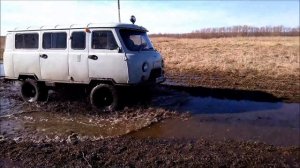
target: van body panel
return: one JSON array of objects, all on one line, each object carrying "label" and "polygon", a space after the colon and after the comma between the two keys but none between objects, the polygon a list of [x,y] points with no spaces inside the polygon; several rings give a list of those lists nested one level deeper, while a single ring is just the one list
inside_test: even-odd
[{"label": "van body panel", "polygon": [[[23,48],[15,49],[16,45],[15,43],[16,39],[15,40],[16,35],[20,34],[20,33],[16,33],[12,36],[14,36],[13,43],[14,44],[13,47],[14,47],[12,55],[14,74],[14,78],[18,78],[21,75],[27,74],[31,74],[35,75],[39,79],[41,79],[40,66],[39,61],[40,63],[39,56],[39,43],[38,45],[37,43],[37,48],[29,48],[25,49]],[[21,33],[23,34],[37,34],[38,37],[40,37],[40,35],[39,31],[29,31],[31,32]],[[40,42],[40,39],[38,39],[38,43]]]},{"label": "van body panel", "polygon": [[[112,79],[117,83],[127,83],[128,81],[128,71],[127,60],[125,54],[126,53],[120,53],[119,54],[118,49],[111,50],[105,49],[93,49],[91,44],[90,46],[89,44],[89,55],[93,55],[98,57],[98,60],[88,59],[89,71],[89,77],[95,79],[93,78],[108,79]],[[115,32],[111,29],[92,29],[92,31],[110,31],[112,32],[117,44],[120,45],[119,40]],[[93,40],[90,40],[90,44],[91,42]]]},{"label": "van body panel", "polygon": [[[162,64],[161,66],[162,59],[159,53],[155,51],[144,51],[142,52],[131,52],[126,54],[128,59],[128,70],[130,75],[129,76],[129,83],[137,83],[141,82],[143,75],[145,80],[149,79],[150,75],[152,69],[161,68]],[[149,67],[147,71],[144,72],[142,68],[144,63],[147,63]]]},{"label": "van body panel", "polygon": [[17,78],[20,76],[18,75],[31,74],[35,75],[39,78],[37,79],[41,79],[40,66],[39,52],[32,50],[31,51],[27,50],[19,50],[16,52],[14,52],[13,57],[14,73],[14,77]]},{"label": "van body panel", "polygon": [[[123,39],[120,35],[120,29],[127,29],[132,31],[147,32],[145,28],[136,25],[128,24],[109,24],[102,27],[97,24],[90,24],[84,27],[74,25],[62,28],[58,26],[52,28],[41,27],[40,29],[32,30],[28,29],[22,30],[9,31],[7,35],[6,45],[4,53],[4,64],[5,78],[16,79],[21,75],[35,75],[40,81],[64,83],[69,83],[88,84],[92,80],[112,80],[116,84],[132,84],[134,85],[150,81],[150,77],[152,83],[154,79],[155,83],[159,83],[163,80],[155,80],[155,79],[160,78],[164,79],[162,60],[161,56],[157,51],[152,48],[148,48],[148,50],[130,50],[126,48]],[[34,33],[38,33],[39,37],[38,48],[33,49],[29,47],[25,47],[26,49],[15,48],[15,34],[19,34]],[[53,34],[62,32],[66,33],[66,39],[65,48],[52,47],[54,40],[51,34],[51,47],[43,46],[43,37],[44,33]],[[85,32],[86,37],[85,48],[80,49],[72,48],[72,40],[71,36],[73,32],[79,32],[77,31]],[[94,38],[92,34],[95,31],[109,31],[112,33],[105,35],[99,34]],[[94,43],[100,46],[105,43],[107,47],[96,47],[93,44],[93,39],[100,39]],[[115,42],[112,48],[108,43],[113,37]],[[147,70],[143,70],[143,64],[147,64]],[[29,43],[24,43],[31,45],[28,39]]]},{"label": "van body panel", "polygon": [[[71,44],[73,39],[69,40],[69,54],[68,58],[69,64],[69,76],[72,77],[73,82],[77,82],[88,83],[89,81],[88,55],[89,39],[90,34],[85,32],[85,48],[83,49],[76,49],[72,48]],[[83,32],[83,28],[82,30],[78,30],[75,29],[71,30],[70,31],[70,36],[72,36],[72,33],[81,32]]]},{"label": "van body panel", "polygon": [[66,81],[68,81],[68,75],[69,77],[68,68],[68,56],[67,52],[61,51],[41,51],[40,55],[45,54],[46,54],[48,58],[47,59],[41,58],[40,59],[40,63],[41,79],[44,80]]},{"label": "van body panel", "polygon": [[98,58],[98,60],[92,60],[90,59],[88,60],[89,64],[89,77],[95,79],[112,79],[117,83],[127,83],[128,81],[128,75],[126,58],[124,53],[116,53],[118,52],[112,53],[114,52],[108,53],[104,53],[94,52],[92,51],[88,54],[92,55],[96,55]]},{"label": "van body panel", "polygon": [[67,35],[66,41],[67,40],[68,42],[69,36],[69,31],[64,31],[58,30],[56,31],[42,31],[40,34],[40,51],[39,56],[46,55],[47,57],[48,58],[44,58],[40,57],[40,63],[41,79],[44,80],[64,81],[68,81],[69,79],[69,74],[68,55],[68,44],[66,48],[62,49],[45,49],[42,47],[43,39],[43,34],[46,33],[66,33]]},{"label": "van body panel", "polygon": [[5,49],[3,55],[4,71],[5,77],[8,78],[16,78],[14,72],[14,68],[13,55],[13,51],[14,47],[13,46],[14,42],[12,44],[12,41],[14,41],[14,37],[14,33],[8,33],[5,40],[9,42],[6,42]]}]

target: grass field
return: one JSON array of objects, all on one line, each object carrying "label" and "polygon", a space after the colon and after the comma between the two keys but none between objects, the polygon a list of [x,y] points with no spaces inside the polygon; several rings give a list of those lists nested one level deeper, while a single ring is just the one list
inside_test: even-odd
[{"label": "grass field", "polygon": [[[222,88],[237,88],[249,90],[263,90],[281,97],[285,97],[294,101],[300,101],[300,96],[299,89],[300,85],[299,80],[300,66],[300,51],[299,49],[300,37],[284,37],[245,37],[223,38],[202,39],[198,38],[184,38],[162,37],[152,37],[151,39],[156,49],[162,54],[165,61],[166,72],[166,76],[176,82],[184,83],[195,86],[202,86]],[[4,47],[4,38],[1,36],[1,46]],[[2,58],[2,53],[3,49],[0,48],[0,61]]]},{"label": "grass field", "polygon": [[[165,60],[167,72],[172,73],[198,72],[205,71],[220,71],[238,73],[247,75],[254,72],[265,76],[278,77],[284,75],[289,75],[298,76],[300,68],[299,66],[300,60],[299,42],[300,38],[298,37],[248,37],[226,38],[204,39],[181,39],[162,37],[153,37],[152,40],[155,46],[162,54]],[[2,36],[1,39],[0,58],[2,58],[4,43],[4,39]]]},{"label": "grass field", "polygon": [[161,52],[165,61],[166,73],[167,77],[173,79],[174,81],[192,85],[224,88],[238,88],[250,90],[262,90],[277,94],[275,95],[286,97],[299,99],[299,73],[300,69],[299,65],[300,61],[299,41],[299,37],[246,37],[224,38],[202,39],[181,38],[161,37],[153,37],[151,39],[156,49]]},{"label": "grass field", "polygon": [[299,37],[239,37],[237,38],[200,39],[186,39],[164,38],[152,38],[154,45],[162,54],[165,60],[167,71],[176,73],[177,72],[196,71],[194,72],[205,71],[222,71],[246,74],[254,71],[266,76],[277,77],[283,75],[292,75],[299,76]]}]

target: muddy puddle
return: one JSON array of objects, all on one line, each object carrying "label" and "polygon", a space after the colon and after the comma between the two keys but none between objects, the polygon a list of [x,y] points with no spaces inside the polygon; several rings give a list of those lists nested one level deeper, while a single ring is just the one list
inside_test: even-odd
[{"label": "muddy puddle", "polygon": [[[51,92],[48,103],[34,104],[23,103],[18,94],[18,84],[10,83],[2,83],[0,91],[1,96],[0,131],[0,136],[6,138],[18,140],[41,141],[63,141],[74,137],[80,140],[94,140],[113,137],[126,136],[131,136],[139,138],[198,138],[210,140],[216,140],[231,139],[241,141],[248,141],[261,142],[274,145],[285,146],[299,146],[299,114],[299,103],[287,103],[275,101],[269,102],[253,100],[254,94],[249,99],[249,93],[230,93],[221,91],[209,92],[202,91],[200,93],[178,89],[174,89],[163,86],[157,88],[151,100],[143,103],[133,103],[135,107],[129,106],[123,110],[113,113],[105,114],[101,114],[93,112],[85,98],[72,100]],[[230,95],[239,95],[237,100]],[[240,96],[244,94],[245,98]]]},{"label": "muddy puddle", "polygon": [[134,133],[130,134],[130,136],[142,138],[150,137],[153,138],[197,138],[221,140],[228,139],[232,139],[242,141],[248,141],[261,142],[274,145],[285,146],[299,146],[299,132],[300,134],[299,118],[300,114],[299,103],[267,102],[259,102],[244,100],[237,100],[221,99],[209,97],[199,97],[189,96],[184,103],[177,107],[177,110],[181,112],[183,111],[192,113],[191,117],[187,119],[168,119],[150,126]]},{"label": "muddy puddle", "polygon": [[101,117],[94,115],[72,114],[66,114],[51,112],[24,112],[24,113],[7,116],[2,116],[0,119],[1,123],[0,124],[1,129],[0,133],[5,136],[20,140],[48,140],[60,140],[67,139],[71,134],[76,134],[77,138],[84,140],[85,139],[90,139],[94,140],[112,137],[117,137],[128,133],[134,130],[137,130],[151,124],[155,119],[154,118],[138,115],[128,118],[125,116],[113,116],[106,118]]}]

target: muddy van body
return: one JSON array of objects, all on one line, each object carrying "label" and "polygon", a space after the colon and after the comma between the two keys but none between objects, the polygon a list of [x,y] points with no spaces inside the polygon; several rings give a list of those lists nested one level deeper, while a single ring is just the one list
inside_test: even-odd
[{"label": "muddy van body", "polygon": [[115,87],[118,86],[134,86],[144,84],[156,84],[165,81],[163,66],[163,60],[160,54],[154,49],[152,44],[147,35],[147,29],[133,24],[111,23],[109,24],[97,24],[79,25],[31,28],[9,31],[6,37],[6,45],[3,57],[5,78],[11,80],[19,80],[23,82],[21,90],[23,99],[30,102],[41,100],[45,100],[48,96],[48,86],[53,86],[56,84],[80,84],[90,88],[90,99],[91,103],[101,109],[110,111],[115,109],[118,103],[118,98]]}]

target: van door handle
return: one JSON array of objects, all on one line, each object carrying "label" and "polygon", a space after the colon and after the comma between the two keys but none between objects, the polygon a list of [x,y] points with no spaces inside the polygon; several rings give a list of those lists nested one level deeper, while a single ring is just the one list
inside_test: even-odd
[{"label": "van door handle", "polygon": [[88,58],[93,60],[97,60],[99,58],[95,55],[89,55]]},{"label": "van door handle", "polygon": [[41,58],[47,59],[49,57],[45,54],[40,55]]}]

